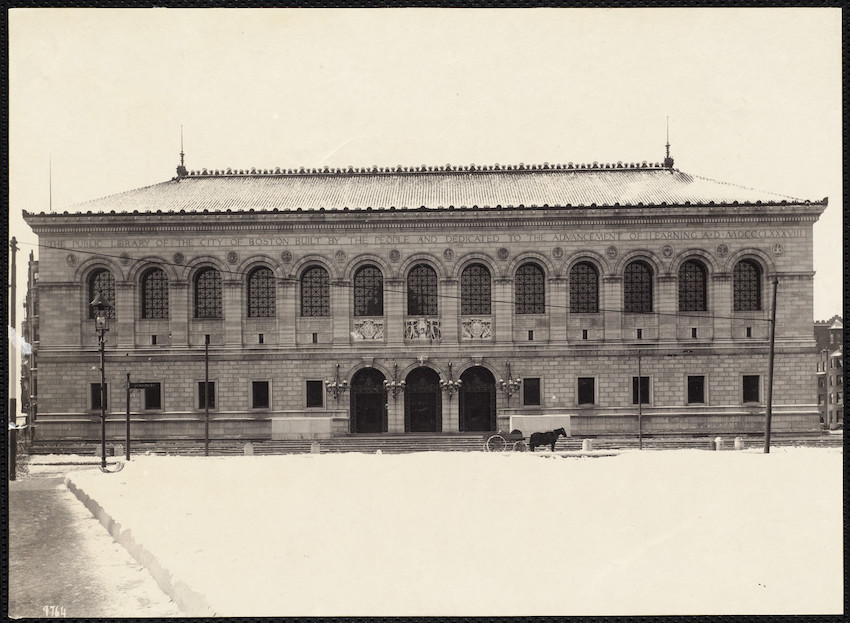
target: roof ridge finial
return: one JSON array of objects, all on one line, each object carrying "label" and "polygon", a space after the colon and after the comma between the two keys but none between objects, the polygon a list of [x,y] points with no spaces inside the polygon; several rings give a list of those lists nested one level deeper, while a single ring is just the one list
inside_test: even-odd
[{"label": "roof ridge finial", "polygon": [[181,145],[180,160],[180,164],[177,168],[178,177],[186,177],[188,174],[187,170],[184,165],[183,135],[183,127],[181,124],[180,129]]},{"label": "roof ridge finial", "polygon": [[667,132],[666,153],[666,157],[664,161],[664,168],[672,168],[674,161],[670,155],[669,129],[669,116],[667,116]]}]

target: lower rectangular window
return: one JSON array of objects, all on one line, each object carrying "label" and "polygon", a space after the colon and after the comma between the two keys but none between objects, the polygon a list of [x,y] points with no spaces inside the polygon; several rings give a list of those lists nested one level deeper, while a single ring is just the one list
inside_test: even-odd
[{"label": "lower rectangular window", "polygon": [[108,396],[108,384],[105,385],[105,392],[103,393],[104,401],[103,408],[101,404],[102,395],[100,383],[93,383],[90,385],[91,405],[91,409],[99,411],[99,410],[107,408],[108,401],[105,396]]},{"label": "lower rectangular window", "polygon": [[640,377],[632,377],[632,404],[650,404],[650,377],[646,376],[642,376]]},{"label": "lower rectangular window", "polygon": [[216,401],[215,390],[215,382],[209,382],[209,395],[207,398],[205,387],[206,383],[203,381],[198,382],[198,395],[199,399],[198,404],[198,409],[203,409],[207,407],[211,409],[215,408]]},{"label": "lower rectangular window", "polygon": [[162,406],[161,395],[161,384],[157,383],[156,387],[143,389],[144,403],[144,410],[161,410]]},{"label": "lower rectangular window", "polygon": [[687,376],[687,404],[705,404],[705,377],[701,375],[697,376]]},{"label": "lower rectangular window", "polygon": [[306,383],[306,407],[322,407],[324,403],[323,399],[324,397],[324,385],[322,381],[318,380],[308,380]]},{"label": "lower rectangular window", "polygon": [[525,378],[523,381],[523,404],[527,406],[537,406],[541,404],[541,391],[540,378]]},{"label": "lower rectangular window", "polygon": [[270,406],[270,396],[269,381],[252,381],[252,408],[257,409],[268,409]]},{"label": "lower rectangular window", "polygon": [[756,403],[760,402],[760,375],[744,375],[742,383],[743,391],[742,399],[744,403]]},{"label": "lower rectangular window", "polygon": [[591,405],[595,404],[595,377],[579,377],[577,380],[577,396],[579,405]]}]

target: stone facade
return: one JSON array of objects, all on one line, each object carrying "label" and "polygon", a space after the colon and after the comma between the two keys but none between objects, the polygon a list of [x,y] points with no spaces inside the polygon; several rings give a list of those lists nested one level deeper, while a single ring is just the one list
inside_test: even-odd
[{"label": "stone facade", "polygon": [[[816,351],[812,331],[812,226],[826,204],[768,195],[729,199],[719,182],[697,197],[676,200],[675,192],[698,182],[670,167],[631,167],[552,171],[522,169],[522,184],[588,185],[584,201],[518,202],[428,204],[426,194],[437,181],[461,195],[478,192],[494,169],[419,171],[213,172],[181,175],[154,192],[142,188],[61,214],[24,215],[39,238],[38,437],[99,439],[100,413],[92,387],[100,382],[97,340],[89,305],[106,269],[114,312],[106,338],[108,434],[122,436],[127,373],[134,382],[159,383],[158,397],[137,389],[130,396],[133,436],[139,439],[202,437],[205,414],[200,402],[206,359],[216,402],[209,410],[211,437],[255,439],[317,437],[355,433],[460,432],[508,429],[512,415],[570,416],[572,435],[635,434],[640,420],[643,433],[759,432],[764,426],[772,285],[778,279],[773,427],[777,431],[817,430]],[[366,186],[368,199],[342,193],[337,205],[303,203],[304,209],[275,204],[277,193],[308,183],[323,189],[347,177]],[[611,199],[621,178],[639,186],[650,173],[672,187],[641,199]],[[379,204],[387,188],[403,183],[424,190],[408,204]],[[159,298],[150,301],[150,270],[164,272]],[[649,381],[639,409],[636,398],[638,370]],[[522,380],[513,393],[501,389],[510,365],[510,378]],[[694,265],[702,287],[683,284]],[[741,287],[741,261],[752,274]],[[383,382],[407,383],[394,394]],[[218,276],[207,291],[205,269]],[[739,304],[740,288],[756,299]],[[684,303],[685,291],[697,293],[697,302]],[[647,280],[631,272],[636,261]],[[373,280],[363,286],[364,266]]]}]

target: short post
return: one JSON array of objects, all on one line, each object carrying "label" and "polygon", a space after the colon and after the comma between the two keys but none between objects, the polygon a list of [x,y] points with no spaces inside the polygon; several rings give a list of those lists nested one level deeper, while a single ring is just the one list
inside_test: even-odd
[{"label": "short post", "polygon": [[735,450],[743,450],[744,448],[744,443],[742,438],[740,437],[736,437],[734,441],[734,446]]},{"label": "short post", "polygon": [[582,442],[582,450],[585,451],[592,451],[592,440],[590,439],[584,439]]},{"label": "short post", "polygon": [[722,438],[718,436],[714,439],[715,449],[719,451],[723,449],[723,442]]}]

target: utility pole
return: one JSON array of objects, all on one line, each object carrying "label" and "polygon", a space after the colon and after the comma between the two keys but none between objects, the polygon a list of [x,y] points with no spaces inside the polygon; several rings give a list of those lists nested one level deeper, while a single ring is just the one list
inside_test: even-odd
[{"label": "utility pole", "polygon": [[642,450],[642,389],[641,366],[642,354],[641,350],[638,350],[638,377],[637,381],[638,385],[638,433],[639,449]]},{"label": "utility pole", "polygon": [[774,366],[775,346],[776,315],[778,278],[774,277],[773,286],[773,297],[770,327],[769,362],[768,379],[768,392],[766,405],[765,428],[764,453],[769,453],[771,429]]},{"label": "utility pole", "polygon": [[209,335],[205,335],[205,377],[204,396],[205,418],[204,436],[205,452],[205,456],[209,456],[209,373],[209,360],[208,355],[209,339]]},{"label": "utility pole", "polygon": [[10,357],[9,376],[10,389],[8,410],[9,416],[8,428],[9,432],[9,480],[16,480],[17,423],[16,376],[16,364],[18,337],[16,330],[16,253],[18,249],[16,238],[12,237],[10,242],[11,258],[10,297],[9,303],[10,309],[10,325],[15,339],[9,346]]}]

